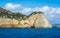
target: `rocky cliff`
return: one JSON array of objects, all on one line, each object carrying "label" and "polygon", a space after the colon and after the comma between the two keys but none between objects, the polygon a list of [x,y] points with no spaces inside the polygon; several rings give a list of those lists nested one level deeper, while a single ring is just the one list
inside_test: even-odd
[{"label": "rocky cliff", "polygon": [[[2,8],[0,8],[0,27],[4,27],[8,28],[13,27],[24,28],[28,27],[29,28],[33,27],[38,28],[51,28],[52,26],[45,17],[42,12],[34,12],[28,16],[23,15],[24,14],[17,13],[13,13]],[[24,16],[26,17],[25,20],[24,18],[23,20]],[[22,19],[20,18],[21,16],[22,18]],[[17,20],[20,19],[22,20]],[[5,16],[5,17],[4,18],[4,16]],[[16,20],[16,18],[17,18],[17,19]]]},{"label": "rocky cliff", "polygon": [[51,28],[52,26],[48,21],[44,15],[40,13],[41,14],[37,14],[39,15],[37,19],[36,19],[34,23],[34,27],[38,28],[42,27],[40,28]]},{"label": "rocky cliff", "polygon": [[36,12],[32,13],[25,21],[24,19],[24,23],[21,21],[22,24],[28,24],[28,26],[38,28],[51,28],[52,26],[45,17],[42,12]]},{"label": "rocky cliff", "polygon": [[0,27],[6,27],[7,28],[15,26],[13,25],[18,25],[18,23],[19,21],[14,19],[6,18],[0,18]]},{"label": "rocky cliff", "polygon": [[27,18],[24,20],[22,20],[18,23],[21,25],[17,26],[14,27],[24,27],[22,28],[26,27],[30,27],[41,28],[51,28],[52,26],[45,17],[41,12],[35,12],[32,14]]}]

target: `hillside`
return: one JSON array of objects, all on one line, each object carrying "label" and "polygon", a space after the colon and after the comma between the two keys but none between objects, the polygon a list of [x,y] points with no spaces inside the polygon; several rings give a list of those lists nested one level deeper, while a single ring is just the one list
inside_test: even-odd
[{"label": "hillside", "polygon": [[18,12],[12,12],[8,10],[4,9],[0,7],[0,17],[2,18],[6,18],[17,19],[18,20],[25,19],[26,15],[22,14]]}]

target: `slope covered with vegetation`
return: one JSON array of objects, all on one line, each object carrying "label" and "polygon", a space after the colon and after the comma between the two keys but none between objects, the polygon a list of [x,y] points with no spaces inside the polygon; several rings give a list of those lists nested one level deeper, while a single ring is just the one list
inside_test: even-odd
[{"label": "slope covered with vegetation", "polygon": [[4,9],[0,7],[0,17],[3,18],[8,18],[15,19],[19,20],[27,18],[25,17],[27,16],[18,12],[12,12],[8,10]]},{"label": "slope covered with vegetation", "polygon": [[4,9],[0,7],[0,18],[7,18],[20,20],[25,19],[31,16],[32,15],[33,15],[37,13],[43,13],[41,12],[36,12],[36,11],[31,13],[31,14],[27,16],[19,12],[12,12],[8,10]]}]

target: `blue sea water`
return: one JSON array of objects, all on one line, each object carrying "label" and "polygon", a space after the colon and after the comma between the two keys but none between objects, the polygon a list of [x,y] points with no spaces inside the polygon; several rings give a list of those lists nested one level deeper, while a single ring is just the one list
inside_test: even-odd
[{"label": "blue sea water", "polygon": [[58,28],[0,28],[0,38],[60,38],[60,29]]}]

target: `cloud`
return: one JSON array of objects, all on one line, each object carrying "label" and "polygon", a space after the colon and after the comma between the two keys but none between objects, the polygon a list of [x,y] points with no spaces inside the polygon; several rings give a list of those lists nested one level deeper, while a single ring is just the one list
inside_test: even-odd
[{"label": "cloud", "polygon": [[43,12],[46,18],[52,23],[59,23],[60,17],[60,8],[57,7],[57,8],[46,6],[42,6],[44,7],[38,7],[31,9],[34,11],[39,11]]},{"label": "cloud", "polygon": [[45,7],[37,7],[32,10],[35,11],[41,11],[45,12],[49,10],[49,7],[47,6],[43,6]]},{"label": "cloud", "polygon": [[[25,14],[30,14],[30,12],[39,11],[43,12],[46,15],[47,13],[49,15],[52,17],[54,16],[54,14],[60,14],[60,8],[54,8],[55,7],[43,6],[43,7],[35,7],[35,8],[22,8],[23,6],[19,4],[7,3],[4,5],[5,9],[8,9],[8,10],[19,11]],[[22,8],[22,9],[21,9]]]},{"label": "cloud", "polygon": [[10,10],[20,8],[22,6],[20,4],[16,4],[10,3],[6,3],[4,7],[6,7],[4,8]]},{"label": "cloud", "polygon": [[23,8],[22,11],[19,12],[22,12],[24,14],[29,14],[29,11],[30,13],[32,9],[30,8]]},{"label": "cloud", "polygon": [[[54,23],[56,21],[59,22],[58,20],[60,20],[60,8],[57,7],[55,9],[54,7],[44,6],[43,7],[35,7],[35,8],[25,8],[25,7],[19,4],[13,4],[13,3],[6,3],[4,7],[5,7],[5,9],[12,10],[16,12],[21,12],[22,14],[28,15],[31,14],[31,12],[37,11],[37,12],[40,11],[43,12],[46,17],[50,21]],[[57,19],[59,19],[57,20]],[[22,9],[21,8],[22,8]],[[54,21],[54,22],[53,21]]]},{"label": "cloud", "polygon": [[56,14],[60,14],[60,8],[56,8],[55,12]]},{"label": "cloud", "polygon": [[44,14],[49,16],[50,17],[51,16],[52,17],[56,14],[60,14],[60,8],[55,8],[47,6],[43,6],[43,7],[34,8],[33,11],[40,11],[44,13]]}]

